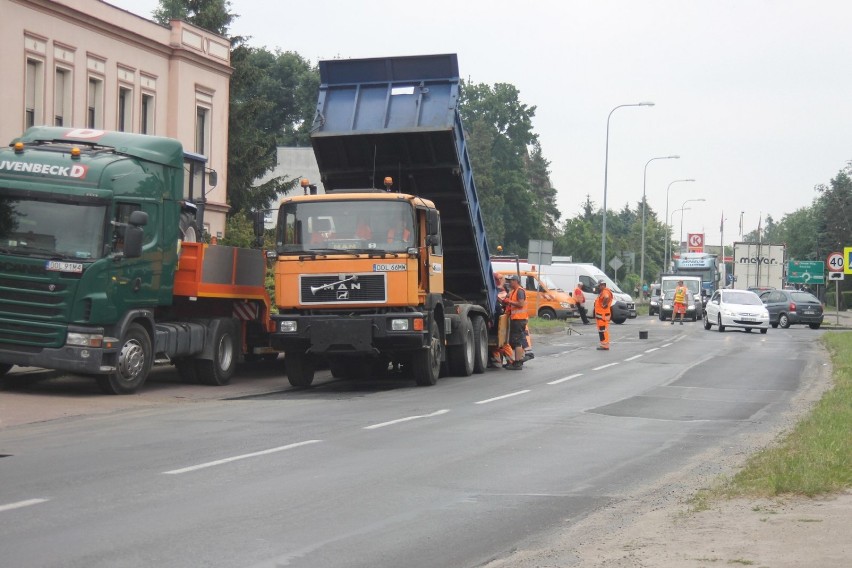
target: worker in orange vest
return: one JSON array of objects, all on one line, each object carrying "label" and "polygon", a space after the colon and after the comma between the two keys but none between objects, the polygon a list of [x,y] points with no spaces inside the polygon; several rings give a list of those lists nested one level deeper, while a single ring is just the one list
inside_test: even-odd
[{"label": "worker in orange vest", "polygon": [[587,311],[584,305],[586,299],[583,290],[583,283],[579,282],[576,287],[573,293],[573,297],[576,303],[577,309],[580,316],[584,325],[587,325],[591,323],[587,316]]},{"label": "worker in orange vest", "polygon": [[510,283],[510,290],[507,298],[502,301],[505,306],[510,318],[510,344],[514,349],[514,363],[506,365],[505,368],[512,370],[522,370],[524,358],[524,335],[528,320],[528,315],[526,309],[526,301],[525,290],[521,287],[518,275],[510,274],[504,278]]},{"label": "worker in orange vest", "polygon": [[599,292],[594,304],[594,313],[598,329],[600,345],[596,348],[599,350],[610,350],[609,327],[612,311],[613,297],[612,293],[602,280],[599,284]]}]

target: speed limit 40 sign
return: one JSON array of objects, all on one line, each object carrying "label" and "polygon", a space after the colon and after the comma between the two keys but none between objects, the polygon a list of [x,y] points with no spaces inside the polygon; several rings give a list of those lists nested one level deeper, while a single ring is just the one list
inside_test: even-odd
[{"label": "speed limit 40 sign", "polygon": [[836,252],[830,254],[827,259],[826,264],[827,270],[831,272],[844,272],[845,263],[843,254]]}]

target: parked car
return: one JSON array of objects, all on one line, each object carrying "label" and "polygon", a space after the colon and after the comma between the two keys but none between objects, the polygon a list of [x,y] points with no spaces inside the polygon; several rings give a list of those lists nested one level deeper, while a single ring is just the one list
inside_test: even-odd
[{"label": "parked car", "polygon": [[813,329],[819,329],[823,321],[824,316],[822,303],[814,295],[808,292],[793,290],[771,290],[762,293],[759,297],[769,312],[770,324],[773,328],[781,327],[788,328],[793,324],[806,324]]},{"label": "parked car", "polygon": [[705,307],[704,322],[704,330],[710,330],[713,325],[718,326],[718,331],[723,332],[728,327],[744,328],[748,333],[753,329],[760,329],[761,333],[767,333],[769,326],[769,313],[758,295],[753,292],[746,290],[723,289],[715,292]]}]

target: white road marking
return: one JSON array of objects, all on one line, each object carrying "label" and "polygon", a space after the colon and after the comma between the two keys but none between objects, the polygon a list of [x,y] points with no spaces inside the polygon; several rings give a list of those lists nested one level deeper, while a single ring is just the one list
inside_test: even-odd
[{"label": "white road marking", "polygon": [[633,356],[624,360],[626,362],[628,362],[639,358],[643,356],[643,354],[640,354]]},{"label": "white road marking", "polygon": [[652,348],[645,351],[645,353],[650,353],[655,351],[659,349],[659,347],[654,347],[656,348]]},{"label": "white road marking", "polygon": [[582,376],[582,373],[578,373],[549,382],[546,384],[553,385],[568,381],[578,377]]},{"label": "white road marking", "polygon": [[300,442],[256,452],[240,455],[179,469],[163,472],[163,474],[181,474],[236,461],[274,453],[321,442],[323,440],[307,440],[309,441]]},{"label": "white road marking", "polygon": [[611,363],[594,368],[591,370],[595,371],[607,368],[613,366],[617,365],[620,363],[618,362],[615,362]]},{"label": "white road marking", "polygon": [[409,421],[424,418],[428,418],[445,414],[449,412],[449,410],[445,409],[441,410],[426,415],[412,416],[372,425],[363,428],[365,429],[375,429],[391,425]]},{"label": "white road marking", "polygon": [[513,393],[508,394],[497,397],[476,402],[475,404],[484,404],[503,399],[523,394],[531,392],[528,388],[527,390],[518,391]]},{"label": "white road marking", "polygon": [[48,501],[48,499],[36,498],[17,502],[4,505],[0,505],[0,512],[21,508],[38,504],[43,503]]},{"label": "white road marking", "polygon": [[666,343],[668,344],[664,344],[660,347],[662,348],[667,347],[672,345],[674,343]]}]

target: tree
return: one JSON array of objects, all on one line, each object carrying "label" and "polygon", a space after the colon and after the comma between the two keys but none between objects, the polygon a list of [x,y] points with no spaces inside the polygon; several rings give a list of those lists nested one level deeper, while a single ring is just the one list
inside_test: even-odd
[{"label": "tree", "polygon": [[[258,184],[257,180],[262,178],[276,166],[277,145],[303,145],[308,143],[319,79],[318,68],[294,52],[271,52],[264,48],[255,48],[247,45],[244,38],[232,36],[231,64],[234,70],[230,83],[229,123],[228,185],[229,217],[243,210],[265,209],[277,195],[287,192],[297,185],[298,180],[292,175],[279,176]],[[172,19],[181,19],[212,32],[227,37],[229,26],[237,16],[230,12],[230,2],[226,0],[160,0],[160,6],[154,13],[154,19],[165,25]]]},{"label": "tree", "polygon": [[276,166],[277,146],[283,141],[306,144],[314,106],[306,102],[305,91],[312,91],[315,95],[319,82],[318,69],[294,52],[280,52],[272,53],[265,49],[242,45],[232,51],[232,65],[235,70],[231,80],[231,92],[229,126],[228,192],[232,215],[242,210],[265,209],[276,196],[292,189],[298,184],[298,179],[291,175],[277,176],[257,186],[257,181]]},{"label": "tree", "polygon": [[160,6],[153,13],[153,19],[161,24],[166,25],[173,19],[182,20],[227,38],[227,32],[230,25],[237,16],[230,12],[230,0],[160,0]]},{"label": "tree", "polygon": [[532,126],[535,108],[522,103],[518,89],[511,84],[499,83],[494,85],[462,83],[459,107],[469,142],[468,146],[490,245],[502,244],[507,251],[524,255],[529,239],[552,239],[558,234],[556,223],[561,216],[555,204],[556,191],[549,179],[549,167]]}]

